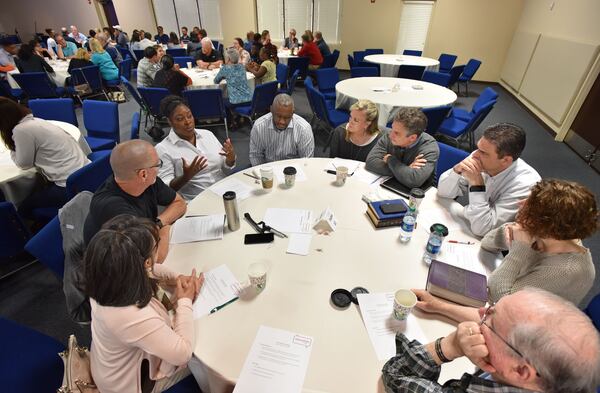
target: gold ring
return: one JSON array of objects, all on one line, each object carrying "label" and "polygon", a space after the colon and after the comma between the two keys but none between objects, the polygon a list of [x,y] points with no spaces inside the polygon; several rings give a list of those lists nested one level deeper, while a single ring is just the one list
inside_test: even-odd
[{"label": "gold ring", "polygon": [[471,327],[468,328],[469,334],[470,336],[473,335],[473,332]]}]

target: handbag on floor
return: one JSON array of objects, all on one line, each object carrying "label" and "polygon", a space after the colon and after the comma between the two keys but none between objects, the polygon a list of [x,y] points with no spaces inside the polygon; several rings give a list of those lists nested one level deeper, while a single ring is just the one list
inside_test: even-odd
[{"label": "handbag on floor", "polygon": [[123,103],[127,101],[126,100],[125,93],[121,91],[110,91],[112,92],[108,92],[108,96],[111,102]]},{"label": "handbag on floor", "polygon": [[93,381],[91,374],[89,349],[79,346],[75,336],[71,335],[68,342],[68,348],[64,351],[58,354],[62,358],[64,365],[64,373],[62,386],[57,389],[57,393],[100,393]]}]

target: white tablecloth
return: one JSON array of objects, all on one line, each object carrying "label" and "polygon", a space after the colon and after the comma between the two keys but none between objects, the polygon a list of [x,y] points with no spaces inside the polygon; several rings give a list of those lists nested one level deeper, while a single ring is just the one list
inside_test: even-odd
[{"label": "white tablecloth", "polygon": [[[288,59],[293,57],[294,58],[299,57],[295,55],[290,55],[290,50],[283,49],[278,51],[278,55],[279,63],[287,65],[288,63]],[[297,53],[299,49],[295,49],[295,53]]]},{"label": "white tablecloth", "polygon": [[[367,99],[377,104],[379,115],[378,125],[384,126],[389,122],[401,107],[409,107],[430,108],[450,104],[456,101],[457,95],[451,90],[435,84],[407,79],[384,77],[364,77],[360,78],[352,78],[341,81],[336,84],[336,108],[347,109],[359,99]],[[399,87],[397,92],[392,91],[394,86]]]},{"label": "white tablecloth", "polygon": [[[182,71],[192,79],[192,85],[187,87],[187,89],[217,88],[219,86],[224,92],[224,96],[227,96],[226,85],[226,80],[222,80],[219,85],[214,83],[214,79],[220,69],[205,70],[195,67],[191,69],[185,68],[181,68]],[[246,72],[247,81],[252,93],[254,91],[255,83],[255,78],[253,74],[249,72]]]},{"label": "white tablecloth", "polygon": [[[54,70],[54,74],[48,74],[49,76],[54,82],[58,87],[64,87],[65,85],[66,78],[70,76],[68,72],[67,72],[70,60],[62,61],[64,60],[49,60],[45,58],[47,62]],[[18,69],[7,73],[7,79],[11,88],[16,89],[21,88],[10,74],[19,73]]]},{"label": "white tablecloth", "polygon": [[[234,233],[226,229],[223,240],[172,245],[165,264],[179,272],[189,274],[192,269],[206,271],[225,263],[239,281],[246,281],[248,265],[259,261],[267,264],[269,269],[266,289],[253,299],[240,299],[215,313],[195,321],[195,354],[206,368],[212,393],[229,392],[239,375],[260,324],[314,337],[314,344],[302,392],[382,392],[381,371],[384,361],[378,361],[357,306],[353,305],[344,310],[335,309],[330,302],[330,293],[337,288],[365,287],[372,293],[394,291],[401,288],[424,288],[428,269],[421,259],[428,237],[423,224],[417,228],[410,243],[404,245],[398,241],[399,231],[398,227],[375,230],[365,214],[366,206],[360,197],[371,189],[356,177],[349,177],[344,187],[333,186],[334,176],[324,171],[331,159],[314,158],[277,162],[275,168],[297,163],[308,179],[297,183],[291,190],[275,185],[271,193],[264,193],[253,179],[240,172],[232,176],[254,188],[252,196],[238,203],[242,227]],[[337,218],[337,230],[329,235],[313,235],[308,256],[286,254],[288,239],[275,238],[274,243],[248,246],[243,244],[244,235],[254,231],[242,216],[247,212],[257,221],[262,220],[268,207],[310,209],[316,216],[330,206]],[[206,189],[188,205],[187,215],[224,213],[223,198]],[[448,323],[415,311],[419,324],[429,341],[448,334],[455,328]],[[443,366],[441,380],[458,377],[464,372],[472,372],[474,368],[464,357]],[[421,206],[421,210],[431,207],[448,207],[458,204],[451,200],[436,200],[436,190],[431,188]],[[475,241],[463,224],[463,230],[452,230],[453,239]]]},{"label": "white tablecloth", "polygon": [[439,68],[439,60],[425,57],[393,54],[377,54],[375,55],[369,55],[364,58],[367,62],[375,63],[380,65],[380,76],[385,77],[397,77],[400,64],[401,65],[408,65],[425,66],[427,71],[437,71]]}]

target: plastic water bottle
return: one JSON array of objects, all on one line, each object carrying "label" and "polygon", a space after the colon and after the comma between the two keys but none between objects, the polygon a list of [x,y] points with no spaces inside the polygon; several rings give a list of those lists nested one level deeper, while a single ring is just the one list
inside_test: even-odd
[{"label": "plastic water bottle", "polygon": [[439,253],[444,239],[448,234],[448,228],[442,224],[437,223],[430,226],[430,235],[423,258],[423,260],[427,265],[431,264],[432,259],[435,259]]},{"label": "plastic water bottle", "polygon": [[417,214],[414,206],[410,206],[409,209],[403,218],[403,220],[400,229],[400,242],[406,243],[410,241],[415,227]]}]

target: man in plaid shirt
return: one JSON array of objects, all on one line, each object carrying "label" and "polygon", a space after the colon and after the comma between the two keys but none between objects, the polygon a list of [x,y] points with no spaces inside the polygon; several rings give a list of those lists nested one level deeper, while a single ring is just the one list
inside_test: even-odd
[{"label": "man in plaid shirt", "polygon": [[[528,288],[502,298],[496,305],[480,309],[481,322],[462,322],[454,333],[426,345],[408,339],[400,332],[396,338],[397,355],[389,360],[383,367],[383,382],[388,393],[405,392],[460,392],[503,393],[544,392],[548,393],[579,392],[595,392],[600,383],[600,335],[588,317],[573,305],[559,297],[538,289]],[[442,385],[437,382],[442,364],[463,356],[468,357],[480,370],[473,375],[465,373],[460,380],[451,380]]]}]

